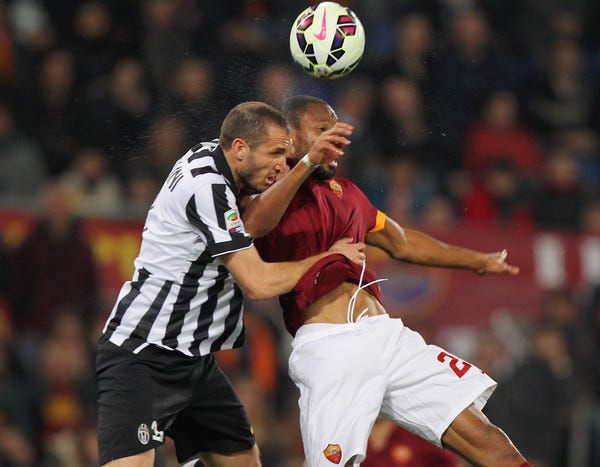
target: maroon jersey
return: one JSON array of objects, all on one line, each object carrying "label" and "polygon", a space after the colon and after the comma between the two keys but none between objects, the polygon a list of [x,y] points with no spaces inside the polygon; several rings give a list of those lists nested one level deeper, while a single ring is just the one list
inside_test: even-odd
[{"label": "maroon jersey", "polygon": [[[382,227],[384,217],[355,184],[345,179],[340,178],[322,181],[310,177],[303,184],[294,197],[278,225],[264,237],[255,240],[255,245],[265,261],[276,262],[298,260],[327,251],[338,240],[345,237],[351,238],[355,241],[363,241],[368,232],[378,230]],[[279,297],[283,310],[286,327],[293,336],[304,320],[303,316],[304,310],[312,303],[344,282],[358,283],[362,267],[341,255],[333,255],[321,259],[306,272],[292,291]],[[365,289],[381,302],[379,286],[375,284]],[[374,277],[369,271],[365,271],[363,284],[373,281]]]}]

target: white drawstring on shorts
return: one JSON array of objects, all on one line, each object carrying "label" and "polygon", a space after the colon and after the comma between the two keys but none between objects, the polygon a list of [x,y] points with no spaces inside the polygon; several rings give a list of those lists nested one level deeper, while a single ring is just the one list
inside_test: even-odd
[{"label": "white drawstring on shorts", "polygon": [[347,322],[349,323],[358,322],[368,311],[368,307],[361,311],[354,321],[354,318],[353,318],[356,301],[359,291],[373,284],[387,280],[386,278],[374,280],[366,284],[362,285],[364,274],[366,267],[366,258],[362,260],[362,267],[358,285],[356,290],[350,298],[347,310]]}]

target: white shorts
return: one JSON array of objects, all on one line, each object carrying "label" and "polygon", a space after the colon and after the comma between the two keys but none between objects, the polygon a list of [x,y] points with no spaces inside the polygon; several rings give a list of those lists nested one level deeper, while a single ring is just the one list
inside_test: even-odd
[{"label": "white shorts", "polygon": [[419,334],[405,327],[400,319],[394,319],[386,315],[379,315],[348,324],[309,324],[301,327],[294,338],[289,363],[290,376],[300,390],[300,423],[306,459],[308,467],[344,465],[352,456],[356,456],[355,466],[364,459],[369,435],[378,413],[399,425],[441,447],[441,436],[459,413],[473,403],[480,408],[484,406],[497,383],[476,367],[445,352],[442,348],[427,344]]}]

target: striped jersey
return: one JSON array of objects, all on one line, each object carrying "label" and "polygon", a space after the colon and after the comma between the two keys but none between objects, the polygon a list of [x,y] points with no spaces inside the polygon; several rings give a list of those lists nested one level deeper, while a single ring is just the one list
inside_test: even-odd
[{"label": "striped jersey", "polygon": [[104,335],[113,343],[137,354],[149,344],[177,351],[189,356],[202,356],[218,350],[238,347],[243,344],[245,335],[243,323],[243,298],[241,290],[223,263],[221,255],[250,247],[253,242],[245,230],[238,209],[237,190],[231,171],[218,142],[214,141],[196,145],[177,161],[148,212],[143,231],[140,252],[135,261],[135,270],[132,280],[124,284],[103,330]]}]

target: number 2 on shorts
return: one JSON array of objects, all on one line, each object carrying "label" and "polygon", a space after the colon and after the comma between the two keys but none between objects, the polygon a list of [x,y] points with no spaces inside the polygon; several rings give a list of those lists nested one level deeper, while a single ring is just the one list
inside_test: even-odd
[{"label": "number 2 on shorts", "polygon": [[472,366],[470,363],[458,359],[458,358],[443,351],[438,354],[437,360],[442,363],[446,363],[448,357],[449,360],[449,366],[456,375],[461,378],[467,373]]}]

